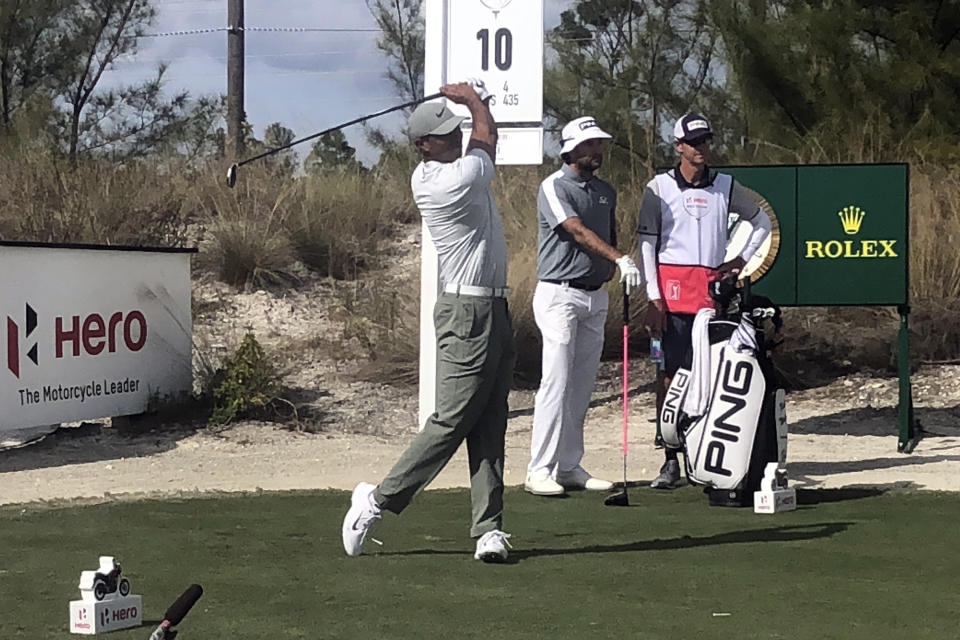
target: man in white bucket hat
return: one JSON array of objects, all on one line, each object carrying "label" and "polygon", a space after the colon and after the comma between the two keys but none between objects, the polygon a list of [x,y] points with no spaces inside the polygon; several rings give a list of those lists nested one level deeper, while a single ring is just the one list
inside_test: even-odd
[{"label": "man in white bucket hat", "polygon": [[641,275],[634,261],[616,248],[616,193],[611,185],[593,175],[601,166],[607,140],[611,138],[589,115],[573,120],[563,127],[560,153],[563,165],[541,183],[537,200],[538,230],[538,281],[533,300],[535,319],[543,339],[541,384],[535,398],[530,460],[524,489],[535,495],[557,496],[571,489],[609,491],[613,483],[593,477],[580,464],[584,454],[583,425],[602,351],[608,295],[603,286],[619,268],[621,282],[628,289],[639,286]]}]

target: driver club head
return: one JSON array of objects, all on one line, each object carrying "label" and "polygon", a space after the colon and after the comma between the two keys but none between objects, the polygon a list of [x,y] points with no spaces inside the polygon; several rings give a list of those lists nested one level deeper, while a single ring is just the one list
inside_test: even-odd
[{"label": "driver club head", "polygon": [[226,175],[226,183],[228,187],[233,188],[236,182],[238,166],[235,162],[228,169]]},{"label": "driver club head", "polygon": [[626,486],[623,491],[609,495],[604,500],[604,506],[629,506],[629,501]]}]

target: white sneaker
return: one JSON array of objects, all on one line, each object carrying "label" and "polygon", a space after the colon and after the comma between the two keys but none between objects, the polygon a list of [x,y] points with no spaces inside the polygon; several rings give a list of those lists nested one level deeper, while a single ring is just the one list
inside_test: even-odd
[{"label": "white sneaker", "polygon": [[528,473],[525,481],[524,488],[527,492],[535,495],[546,496],[556,496],[565,494],[564,487],[552,478],[546,468],[533,473]]},{"label": "white sneaker", "polygon": [[512,547],[509,542],[510,535],[499,530],[493,530],[482,535],[477,542],[474,558],[489,563],[500,563],[505,562],[508,556],[508,547]]},{"label": "white sneaker", "polygon": [[579,466],[567,472],[557,472],[557,481],[564,489],[583,489],[591,491],[608,491],[612,490],[614,486],[612,482],[593,477],[582,467]]},{"label": "white sneaker", "polygon": [[342,537],[344,549],[348,556],[355,556],[359,555],[367,533],[373,523],[381,518],[381,510],[375,503],[373,499],[373,492],[377,486],[372,484],[361,482],[354,489],[351,498],[351,505],[344,519],[342,527]]}]

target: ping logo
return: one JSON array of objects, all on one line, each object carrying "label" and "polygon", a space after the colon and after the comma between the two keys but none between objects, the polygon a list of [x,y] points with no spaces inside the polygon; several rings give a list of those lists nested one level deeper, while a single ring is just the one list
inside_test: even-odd
[{"label": "ping logo", "polygon": [[666,423],[675,424],[679,419],[682,403],[689,378],[689,374],[682,369],[677,371],[674,377],[674,383],[670,385],[665,397],[661,411],[661,422]]},{"label": "ping logo", "polygon": [[579,127],[581,131],[598,127],[594,119],[589,119],[579,123]]},{"label": "ping logo", "polygon": [[854,235],[858,233],[866,212],[854,205],[850,205],[843,208],[838,214],[841,220],[843,230],[846,235]]},{"label": "ping logo", "polygon": [[[14,319],[8,316],[6,320],[7,330],[7,368],[15,377],[20,378],[21,353],[20,342],[20,327]],[[24,338],[28,340],[38,324],[36,311],[27,302],[25,306],[24,331]],[[38,346],[35,340],[26,353],[26,357],[36,365],[38,364]]]},{"label": "ping logo", "polygon": [[733,471],[724,465],[727,443],[738,444],[744,421],[738,414],[747,407],[753,369],[748,362],[741,361],[736,363],[725,362],[721,379],[722,391],[718,400],[719,416],[711,410],[712,421],[710,435],[712,439],[708,444],[705,455],[705,469],[709,472],[728,477],[733,476]]}]

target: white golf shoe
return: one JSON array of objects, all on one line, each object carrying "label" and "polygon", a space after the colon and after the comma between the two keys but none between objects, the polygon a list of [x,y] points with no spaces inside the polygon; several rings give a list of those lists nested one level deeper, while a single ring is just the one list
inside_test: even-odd
[{"label": "white golf shoe", "polygon": [[487,563],[500,563],[505,562],[508,556],[508,547],[512,547],[509,542],[510,535],[499,530],[493,530],[482,535],[477,541],[474,558]]},{"label": "white golf shoe", "polygon": [[524,489],[531,494],[543,496],[557,496],[565,494],[564,487],[551,477],[549,473],[545,468],[536,472],[528,473],[524,485]]},{"label": "white golf shoe", "polygon": [[344,549],[348,556],[358,556],[366,536],[373,523],[381,518],[381,510],[374,502],[373,493],[377,486],[366,482],[361,482],[354,489],[351,498],[351,505],[345,516],[342,526],[342,537]]},{"label": "white golf shoe", "polygon": [[593,477],[584,469],[580,466],[578,466],[570,471],[557,473],[557,481],[563,488],[574,490],[579,489],[591,491],[610,491],[614,486],[612,482]]}]

